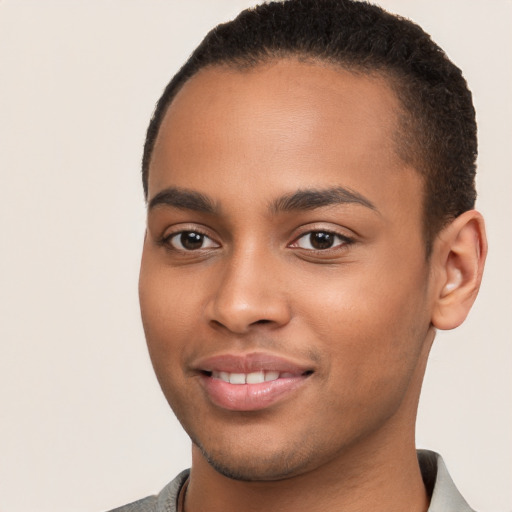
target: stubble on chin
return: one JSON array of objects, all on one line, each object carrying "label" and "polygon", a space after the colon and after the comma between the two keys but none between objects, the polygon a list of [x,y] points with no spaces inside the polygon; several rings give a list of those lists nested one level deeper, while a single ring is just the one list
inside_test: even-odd
[{"label": "stubble on chin", "polygon": [[295,451],[290,454],[284,453],[284,450],[250,460],[249,456],[242,460],[228,455],[206,450],[203,445],[192,438],[192,443],[198,448],[205,461],[218,473],[230,479],[245,482],[266,482],[284,480],[293,476],[301,473],[306,470],[307,463],[306,456]]}]

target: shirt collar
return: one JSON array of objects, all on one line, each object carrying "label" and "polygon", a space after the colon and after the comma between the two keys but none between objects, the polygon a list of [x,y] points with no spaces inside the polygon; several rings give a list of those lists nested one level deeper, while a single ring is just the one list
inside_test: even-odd
[{"label": "shirt collar", "polygon": [[449,474],[445,464],[441,456],[434,452],[426,450],[418,450],[418,458],[423,478],[427,489],[432,488],[431,500],[428,512],[475,512],[467,503],[459,492]]}]

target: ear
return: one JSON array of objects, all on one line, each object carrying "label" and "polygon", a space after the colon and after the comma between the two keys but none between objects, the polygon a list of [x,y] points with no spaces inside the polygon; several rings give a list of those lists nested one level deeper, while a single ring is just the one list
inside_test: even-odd
[{"label": "ear", "polygon": [[434,274],[434,284],[435,302],[432,315],[432,324],[437,328],[445,330],[452,329],[460,325],[464,321],[476,298],[481,282],[487,250],[487,243],[483,218],[479,212],[472,210],[463,213],[446,226],[437,237],[433,248],[432,259]]}]

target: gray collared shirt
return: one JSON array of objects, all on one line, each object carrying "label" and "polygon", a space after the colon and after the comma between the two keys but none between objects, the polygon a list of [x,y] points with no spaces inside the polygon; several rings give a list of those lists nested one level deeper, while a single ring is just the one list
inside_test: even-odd
[{"label": "gray collared shirt", "polygon": [[[426,450],[418,450],[418,458],[423,478],[427,489],[432,489],[431,500],[428,512],[474,512],[461,495],[457,489],[448,472],[442,457],[434,452]],[[177,502],[180,489],[188,477],[190,471],[186,470],[181,473],[162,490],[158,495],[148,497],[130,504],[115,509],[109,512],[177,512]]]}]

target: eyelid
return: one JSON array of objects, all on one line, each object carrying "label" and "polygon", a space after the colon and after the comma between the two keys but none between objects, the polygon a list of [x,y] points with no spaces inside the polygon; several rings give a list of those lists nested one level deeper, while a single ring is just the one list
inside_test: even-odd
[{"label": "eyelid", "polygon": [[[292,241],[288,246],[289,248],[296,249],[312,253],[327,253],[341,250],[354,243],[355,241],[354,237],[341,233],[337,230],[332,228],[326,228],[322,226],[306,226],[299,234],[295,235]],[[298,246],[298,241],[314,233],[324,233],[332,235],[339,240],[331,247],[323,249],[307,248]]]},{"label": "eyelid", "polygon": [[[189,252],[198,252],[202,250],[216,248],[220,247],[213,239],[208,236],[198,232],[186,230],[179,232],[173,234],[166,239],[168,244],[174,249],[178,251]],[[184,233],[193,233],[201,236],[203,245],[196,249],[188,249],[184,247],[180,240]],[[179,243],[180,247],[175,245],[174,240]]]},{"label": "eyelid", "polygon": [[[210,230],[199,225],[183,224],[179,224],[166,229],[163,235],[158,239],[158,244],[163,246],[170,250],[185,252],[198,252],[202,250],[207,250],[221,247],[220,243],[210,232]],[[182,249],[172,246],[171,240],[178,235],[185,233],[185,232],[196,233],[212,241],[216,245],[212,246],[193,250]]]}]

